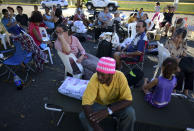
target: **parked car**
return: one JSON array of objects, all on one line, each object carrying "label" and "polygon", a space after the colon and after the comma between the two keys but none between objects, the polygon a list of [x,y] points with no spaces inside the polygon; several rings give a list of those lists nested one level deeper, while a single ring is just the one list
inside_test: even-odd
[{"label": "parked car", "polygon": [[110,11],[116,11],[118,7],[119,7],[117,2],[116,1],[104,0],[91,0],[87,2],[86,5],[87,9],[90,10],[95,10],[97,8],[101,8],[108,7]]},{"label": "parked car", "polygon": [[47,7],[53,7],[51,6],[55,5],[59,8],[63,7],[66,8],[68,7],[68,2],[65,0],[45,0],[41,2],[41,6],[44,8]]}]

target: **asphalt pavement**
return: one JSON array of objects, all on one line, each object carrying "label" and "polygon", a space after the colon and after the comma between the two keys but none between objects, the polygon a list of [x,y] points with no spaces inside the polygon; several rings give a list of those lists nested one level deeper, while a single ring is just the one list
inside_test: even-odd
[{"label": "asphalt pavement", "polygon": [[[64,78],[64,67],[57,54],[55,49],[52,49],[53,59],[54,63],[52,66],[50,63],[46,65],[44,71],[40,73],[31,73],[29,79],[29,80],[23,90],[18,91],[14,85],[12,77],[8,81],[6,76],[0,78],[0,131],[84,131],[79,120],[77,113],[65,113],[65,117],[63,118],[59,127],[56,127],[56,122],[60,115],[59,113],[44,110],[44,104],[47,97],[54,95],[54,93],[60,85]],[[156,57],[151,56],[147,56],[144,66],[144,70],[145,76],[151,78],[153,75],[154,70],[153,66],[157,63]],[[81,44],[85,48],[87,52],[95,55],[97,50],[93,47],[97,45],[96,44],[88,41]],[[193,41],[188,41],[189,52],[193,57],[194,51],[194,45]],[[63,15],[72,15],[75,9],[65,9]],[[24,12],[32,12],[33,8],[29,6],[24,6]],[[8,5],[4,5],[0,7],[1,9]],[[19,74],[23,75],[22,69]],[[193,20],[194,16],[188,18]],[[162,39],[163,44],[166,41]],[[0,69],[1,72],[1,66]]]}]

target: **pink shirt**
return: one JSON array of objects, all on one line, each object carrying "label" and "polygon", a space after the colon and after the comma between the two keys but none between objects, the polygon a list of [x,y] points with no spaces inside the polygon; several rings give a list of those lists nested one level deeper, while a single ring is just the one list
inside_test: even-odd
[{"label": "pink shirt", "polygon": [[[71,52],[69,53],[72,53],[76,56],[78,56],[78,54],[80,51],[81,55],[85,55],[86,53],[85,54],[85,49],[83,48],[81,44],[77,38],[78,37],[73,36],[70,38],[72,38],[71,42],[72,41],[70,44]],[[55,42],[55,49],[61,51],[62,53],[62,49],[61,42],[57,39]]]},{"label": "pink shirt", "polygon": [[39,36],[41,36],[39,29],[39,26],[35,25],[34,23],[30,22],[29,29],[29,33],[30,35],[34,40],[37,45],[40,46],[41,42],[42,41],[39,41],[36,37],[33,32],[34,27],[38,33]]}]

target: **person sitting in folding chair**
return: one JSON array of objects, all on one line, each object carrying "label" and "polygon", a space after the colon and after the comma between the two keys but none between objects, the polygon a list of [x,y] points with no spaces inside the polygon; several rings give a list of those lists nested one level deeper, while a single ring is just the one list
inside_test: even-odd
[{"label": "person sitting in folding chair", "polygon": [[128,46],[123,49],[122,48],[122,52],[116,52],[114,53],[114,57],[116,60],[117,65],[117,69],[120,69],[121,67],[121,60],[123,60],[129,62],[138,62],[140,58],[140,56],[144,53],[145,45],[146,41],[147,43],[146,28],[146,23],[144,21],[140,20],[140,22],[139,20],[136,26],[137,35],[136,36]]},{"label": "person sitting in folding chair", "polygon": [[131,107],[132,100],[132,96],[130,88],[129,88],[127,80],[123,73],[115,70],[115,65],[116,63],[114,59],[109,57],[102,57],[99,61],[96,69],[97,73],[94,74],[90,80],[86,89],[83,95],[82,100],[83,112],[80,113],[79,117],[85,130],[90,131],[101,131],[103,130],[101,126],[100,125],[103,119],[107,118],[109,116],[113,117],[115,116],[118,120],[119,118],[119,131],[133,131],[135,121],[136,117],[135,116],[135,112],[132,106]]}]

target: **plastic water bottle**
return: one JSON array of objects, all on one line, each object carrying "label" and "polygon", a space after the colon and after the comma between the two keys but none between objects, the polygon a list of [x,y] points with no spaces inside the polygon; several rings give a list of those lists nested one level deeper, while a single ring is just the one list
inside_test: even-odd
[{"label": "plastic water bottle", "polygon": [[23,87],[22,82],[18,75],[14,74],[14,82],[18,90],[21,90]]}]

